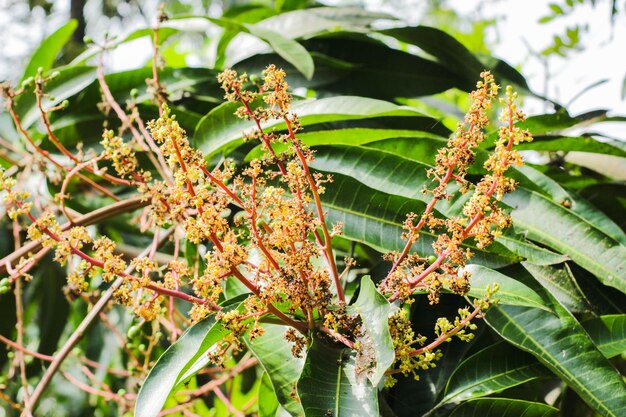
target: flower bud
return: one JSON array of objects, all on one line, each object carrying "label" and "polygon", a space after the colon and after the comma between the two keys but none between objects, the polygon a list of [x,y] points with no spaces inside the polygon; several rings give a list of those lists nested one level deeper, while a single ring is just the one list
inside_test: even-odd
[{"label": "flower bud", "polygon": [[25,88],[33,84],[34,80],[34,78],[33,77],[29,77],[23,81],[21,86],[24,88]]}]

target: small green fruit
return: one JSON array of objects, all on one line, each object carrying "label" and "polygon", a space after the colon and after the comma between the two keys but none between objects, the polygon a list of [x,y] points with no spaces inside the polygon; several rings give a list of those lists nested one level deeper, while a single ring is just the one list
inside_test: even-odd
[{"label": "small green fruit", "polygon": [[433,264],[437,259],[438,258],[433,255],[432,255],[428,257],[427,260],[430,263],[428,264]]},{"label": "small green fruit", "polygon": [[138,89],[134,88],[130,90],[130,93],[131,97],[135,98],[137,97],[139,93]]},{"label": "small green fruit", "polygon": [[0,286],[0,294],[5,294],[10,291],[10,287],[6,286]]},{"label": "small green fruit", "polygon": [[0,280],[0,287],[8,286],[10,285],[10,281],[9,278],[2,278],[4,279]]},{"label": "small green fruit", "polygon": [[139,325],[134,325],[130,327],[127,332],[127,337],[130,339],[132,339],[139,335],[141,328]]}]

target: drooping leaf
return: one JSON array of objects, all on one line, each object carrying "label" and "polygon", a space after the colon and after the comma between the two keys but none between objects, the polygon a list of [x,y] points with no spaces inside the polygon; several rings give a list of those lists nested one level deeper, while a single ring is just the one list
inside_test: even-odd
[{"label": "drooping leaf", "polygon": [[573,261],[594,274],[605,284],[626,292],[626,247],[604,233],[588,221],[567,208],[552,201],[538,193],[519,188],[513,193],[506,195],[503,201],[514,209],[511,214],[516,230],[525,232],[528,238],[534,240],[569,256]]},{"label": "drooping leaf", "polygon": [[419,26],[415,27],[403,27],[383,30],[379,32],[391,36],[403,42],[418,46],[419,48],[438,59],[442,63],[467,79],[469,83],[475,83],[480,76],[481,71],[485,69],[482,63],[463,45],[450,35],[436,28],[425,26]]},{"label": "drooping leaf", "polygon": [[303,369],[297,387],[304,411],[305,417],[326,417],[330,415],[338,417],[378,417],[378,408],[377,391],[364,375],[357,376],[356,354],[351,349],[331,346],[320,340],[314,340],[309,349]]},{"label": "drooping leaf", "polygon": [[[534,288],[553,312],[530,307],[504,305],[492,307],[485,319],[489,325],[505,339],[516,346],[530,353],[564,381],[588,404],[603,416],[617,417],[626,413],[626,404],[623,400],[626,396],[626,385],[621,377],[602,354],[582,327],[571,314],[549,293],[535,283]],[[532,286],[532,278],[520,271],[516,277]]]},{"label": "drooping leaf", "polygon": [[626,315],[621,314],[619,315],[604,315],[581,323],[596,345],[606,358],[611,358],[626,352]]},{"label": "drooping leaf", "polygon": [[626,153],[620,143],[613,141],[601,142],[591,137],[579,136],[535,136],[532,142],[527,142],[521,143],[516,147],[521,150],[530,150],[554,152],[558,151],[563,152],[572,151],[594,153],[626,157]]},{"label": "drooping leaf", "polygon": [[51,69],[57,56],[65,45],[70,39],[79,24],[75,19],[71,19],[41,42],[30,58],[29,62],[26,66],[22,76],[20,82],[31,76],[35,76],[38,68],[42,68],[45,72]]},{"label": "drooping leaf", "polygon": [[264,332],[263,335],[251,341],[246,337],[244,340],[246,344],[258,360],[269,378],[278,402],[288,411],[293,415],[301,415],[303,411],[300,403],[296,395],[296,386],[305,362],[304,358],[293,357],[292,348],[292,344],[284,338],[285,327],[279,325],[263,323]]},{"label": "drooping leaf", "polygon": [[559,268],[552,266],[542,266],[529,263],[523,263],[524,266],[542,286],[543,286],[562,304],[572,312],[579,313],[590,311],[592,307],[577,283],[569,268],[566,264]]},{"label": "drooping leaf", "polygon": [[[367,31],[369,26],[378,19],[394,19],[394,17],[384,13],[369,11],[359,7],[316,7],[300,10],[295,10],[268,17],[260,21],[256,21],[256,27],[273,31],[291,39],[307,39],[323,33],[341,31]],[[267,52],[269,48],[256,38],[239,34],[225,52],[231,65],[249,57]],[[271,60],[267,62],[277,62]]]},{"label": "drooping leaf", "polygon": [[360,292],[356,301],[348,309],[348,314],[356,314],[360,316],[364,328],[362,334],[358,338],[361,347],[357,353],[356,360],[357,377],[364,375],[369,379],[373,386],[376,386],[383,377],[386,370],[393,364],[395,357],[393,343],[389,330],[388,319],[394,309],[384,296],[377,291],[376,287],[369,276],[364,276],[361,280]]},{"label": "drooping leaf", "polygon": [[559,415],[559,410],[546,404],[535,402],[505,398],[482,398],[468,401],[460,405],[451,412],[447,417],[482,417],[487,416],[510,417],[554,417]]},{"label": "drooping leaf", "polygon": [[[158,415],[168,397],[179,383],[191,376],[187,371],[202,357],[206,356],[212,346],[230,332],[215,320],[215,315],[211,315],[192,326],[173,344],[169,347],[152,368],[143,383],[136,400],[135,407],[135,417],[154,417]],[[224,307],[224,311],[236,309],[241,305],[241,299],[227,301]]]},{"label": "drooping leaf", "polygon": [[290,38],[286,37],[282,34],[266,28],[260,25],[252,24],[240,23],[234,20],[223,18],[207,18],[212,22],[231,31],[248,33],[268,43],[277,54],[290,63],[308,79],[312,78],[314,70],[314,64],[310,54],[305,48],[296,41]]},{"label": "drooping leaf", "polygon": [[471,398],[482,397],[501,392],[507,389],[524,383],[530,380],[550,375],[550,372],[531,355],[515,349],[504,343],[500,342],[479,351],[465,360],[459,365],[451,376],[447,385],[444,396],[440,404],[460,402]]}]

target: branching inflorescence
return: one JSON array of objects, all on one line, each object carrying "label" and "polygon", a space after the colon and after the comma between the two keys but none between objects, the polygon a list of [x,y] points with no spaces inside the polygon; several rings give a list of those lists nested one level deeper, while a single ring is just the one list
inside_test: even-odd
[{"label": "branching inflorescence", "polygon": [[[60,172],[93,183],[94,176],[98,178],[96,189],[105,195],[112,193],[102,182],[134,188],[146,206],[142,219],[143,229],[174,229],[175,256],[165,265],[155,262],[156,241],[147,255],[126,261],[111,238],[97,235],[85,226],[61,227],[56,218],[63,213],[64,194],[57,197],[57,206],[38,207],[11,177],[0,171],[0,183],[10,218],[27,220],[28,238],[55,252],[55,259],[62,265],[69,264],[68,287],[74,293],[89,291],[95,278],[110,282],[121,277],[122,281],[113,294],[119,303],[129,306],[143,321],[164,320],[175,341],[180,326],[188,322],[176,312],[175,298],[191,303],[189,317],[195,323],[213,312],[232,333],[211,356],[216,363],[222,363],[226,352],[240,348],[241,337],[255,338],[263,334],[262,320],[272,318],[289,327],[285,336],[294,344],[293,353],[301,356],[313,336],[320,335],[358,350],[359,319],[347,313],[342,276],[356,261],[348,259],[338,265],[332,245],[332,237],[341,233],[341,224],[328,225],[322,202],[325,187],[332,187],[332,177],[310,170],[315,153],[297,138],[301,125],[297,115],[290,110],[292,101],[283,71],[271,65],[263,73],[263,83],[253,92],[249,78],[230,69],[220,73],[219,80],[229,101],[240,104],[236,115],[253,123],[254,129],[244,133],[247,140],[260,142],[266,155],[241,168],[229,159],[210,170],[202,153],[193,147],[166,102],[166,95],[160,93],[161,117],[144,125],[135,110],[130,118],[121,110],[100,76],[107,106],[115,110],[124,122],[118,133],[104,129],[101,155],[73,155],[55,138],[43,106],[38,105],[52,144],[74,164],[74,168],[61,164],[31,140],[12,107],[17,92],[3,86],[8,112],[34,151],[52,162]],[[437,303],[442,289],[465,296],[470,288],[470,275],[463,269],[472,254],[464,243],[471,238],[479,249],[491,243],[511,221],[498,201],[516,185],[504,172],[511,166],[521,164],[521,157],[512,147],[531,136],[514,125],[525,117],[516,105],[516,94],[507,87],[496,148],[484,165],[487,173],[474,187],[465,177],[489,122],[488,113],[499,92],[492,75],[486,71],[471,96],[472,106],[445,148],[438,152],[436,166],[428,172],[434,188],[423,187],[433,197],[423,213],[409,213],[404,225],[406,245],[401,252],[386,254],[393,266],[377,288],[389,301],[399,305],[412,302],[415,290],[427,291],[431,303]],[[393,373],[416,374],[416,370],[430,368],[441,355],[437,347],[455,336],[470,341],[475,325],[470,320],[479,316],[494,302],[495,286],[473,302],[473,308],[460,309],[455,319],[440,318],[435,324],[435,339],[431,341],[415,333],[405,309],[399,308],[388,320],[396,355],[395,364],[388,372],[388,385],[393,385]],[[238,280],[250,293],[242,308],[223,313],[219,305],[227,280]],[[439,218],[434,210],[438,201],[450,199],[453,187],[461,193],[472,193],[457,217]],[[179,249],[182,242],[207,248],[200,266],[180,260]],[[437,235],[432,254],[413,254],[410,250],[424,228]],[[2,288],[8,288],[32,267],[33,258],[25,256],[18,262],[5,264],[13,272]],[[40,74],[34,80],[39,104],[47,79]],[[152,167],[141,167],[135,155],[139,151],[149,154]],[[282,123],[282,130],[267,130],[262,126],[272,119]],[[128,128],[132,133],[130,141],[123,139]],[[114,172],[108,173],[98,163],[107,165]]]}]

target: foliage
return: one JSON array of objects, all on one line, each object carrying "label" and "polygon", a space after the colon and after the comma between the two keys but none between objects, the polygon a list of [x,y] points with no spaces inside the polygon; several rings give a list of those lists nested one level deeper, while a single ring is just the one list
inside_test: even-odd
[{"label": "foliage", "polygon": [[[8,348],[0,353],[2,396],[8,415],[93,415],[169,415],[444,416],[488,415],[519,416],[585,415],[620,416],[626,413],[624,371],[626,283],[625,184],[563,160],[563,153],[578,151],[624,159],[624,144],[586,133],[595,122],[624,121],[601,112],[572,116],[562,106],[554,113],[524,117],[513,89],[532,96],[522,75],[497,57],[476,56],[449,34],[431,26],[407,27],[385,15],[348,8],[317,7],[287,11],[250,6],[228,10],[222,18],[200,19],[217,32],[215,68],[190,68],[170,53],[193,32],[191,16],[163,17],[155,28],[141,30],[121,40],[99,39],[70,65],[54,68],[53,60],[76,27],[72,22],[49,37],[33,55],[18,87],[2,84],[6,112],[0,114],[0,160],[6,213],[1,230],[0,339]],[[105,74],[107,51],[141,36],[153,39],[153,58],[147,67]],[[529,155],[544,155],[548,163],[522,165],[517,148]],[[473,93],[457,108],[445,98],[454,90]],[[500,122],[495,107],[500,90],[494,80],[511,85],[502,96]],[[392,29],[376,29],[383,19]]]}]

